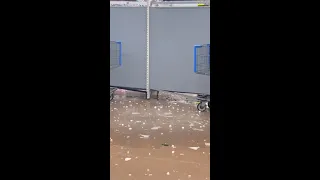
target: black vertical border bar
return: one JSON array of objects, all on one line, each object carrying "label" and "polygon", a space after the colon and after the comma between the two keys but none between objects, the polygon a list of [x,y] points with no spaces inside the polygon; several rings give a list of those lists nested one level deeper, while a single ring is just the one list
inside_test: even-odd
[{"label": "black vertical border bar", "polygon": [[[103,24],[104,25],[103,32],[104,53],[106,56],[106,69],[108,66],[108,70],[106,74],[105,73],[107,82],[105,83],[106,87],[102,89],[108,89],[110,85],[110,36],[110,2],[105,0],[106,4],[105,9],[103,16],[104,17]],[[105,178],[103,179],[110,179],[110,130],[110,119],[111,121],[110,114],[110,99],[108,98],[106,103],[105,104],[104,108],[106,111],[105,115],[106,115],[105,119],[107,130],[105,136],[106,137],[108,137],[105,142],[107,142],[105,145],[105,154],[103,155],[107,156],[103,159],[107,159],[109,160],[105,162],[109,164],[107,165],[105,171]]]},{"label": "black vertical border bar", "polygon": [[217,1],[211,1],[210,8],[210,55],[213,55],[210,58],[210,94],[211,99],[210,101],[211,105],[210,114],[210,121],[211,126],[210,131],[211,141],[210,172],[210,179],[220,180],[224,179],[225,169],[224,170],[225,164],[224,150],[225,142],[224,138],[225,136],[224,132],[225,118],[225,79],[225,70],[227,47],[228,46],[227,39],[227,24],[229,23],[228,19],[229,1],[223,1],[223,3]]}]

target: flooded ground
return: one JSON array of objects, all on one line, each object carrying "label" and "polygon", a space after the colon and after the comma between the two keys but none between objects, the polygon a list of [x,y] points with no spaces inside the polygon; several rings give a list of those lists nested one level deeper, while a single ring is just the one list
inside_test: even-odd
[{"label": "flooded ground", "polygon": [[121,90],[117,90],[113,99],[110,103],[111,127],[110,142],[111,152],[110,156],[111,180],[192,180],[210,180],[210,111],[200,112],[196,109],[196,105],[193,101],[186,102],[185,96],[174,95],[170,93],[160,93],[159,100],[154,99],[148,100],[144,99],[146,94]]}]

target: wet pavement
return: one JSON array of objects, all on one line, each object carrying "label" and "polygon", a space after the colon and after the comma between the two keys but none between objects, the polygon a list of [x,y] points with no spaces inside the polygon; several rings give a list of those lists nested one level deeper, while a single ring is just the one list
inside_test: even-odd
[{"label": "wet pavement", "polygon": [[111,132],[110,137],[111,157],[110,164],[111,180],[193,180],[210,180],[210,111],[198,112],[195,102],[186,102],[185,97],[169,93],[160,93],[159,100],[154,99],[148,100],[144,99],[146,94],[121,90],[117,90],[113,99],[110,103],[110,120]]}]

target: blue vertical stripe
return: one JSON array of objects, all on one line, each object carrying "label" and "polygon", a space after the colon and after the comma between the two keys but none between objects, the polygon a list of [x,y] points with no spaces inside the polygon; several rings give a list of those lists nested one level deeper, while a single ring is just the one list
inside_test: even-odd
[{"label": "blue vertical stripe", "polygon": [[207,44],[208,50],[208,58],[209,68],[210,66],[210,44]]},{"label": "blue vertical stripe", "polygon": [[200,45],[195,45],[194,48],[194,71],[196,74],[197,70],[197,49],[201,47]]},{"label": "blue vertical stripe", "polygon": [[117,44],[119,44],[119,54],[120,52],[119,57],[119,64],[121,67],[122,63],[122,43],[118,41]]}]

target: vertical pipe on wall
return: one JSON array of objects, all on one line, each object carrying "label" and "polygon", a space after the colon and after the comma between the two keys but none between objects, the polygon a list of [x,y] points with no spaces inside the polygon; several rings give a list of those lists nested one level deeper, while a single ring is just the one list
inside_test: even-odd
[{"label": "vertical pipe on wall", "polygon": [[149,47],[150,41],[149,43],[150,38],[149,33],[150,17],[150,6],[151,2],[150,1],[152,0],[147,0],[147,22],[146,37],[147,35],[146,39],[147,43],[146,41],[146,47],[147,45],[146,50],[146,87],[147,95],[147,99],[150,99],[150,86],[149,82],[150,84],[149,77],[149,59],[150,61],[149,55],[150,51]]}]

